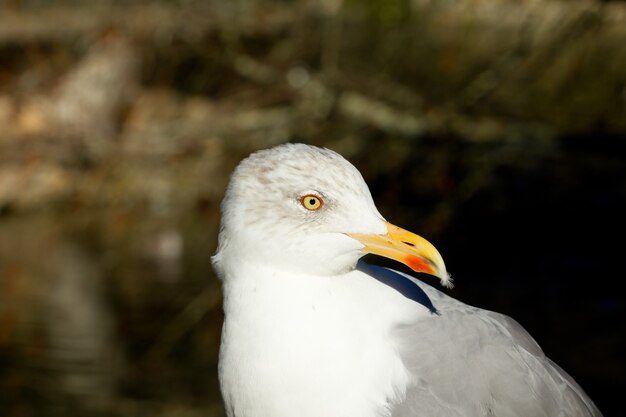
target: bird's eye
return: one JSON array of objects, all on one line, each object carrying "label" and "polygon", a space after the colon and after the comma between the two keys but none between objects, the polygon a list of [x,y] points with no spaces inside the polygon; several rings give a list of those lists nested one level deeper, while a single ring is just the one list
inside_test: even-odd
[{"label": "bird's eye", "polygon": [[324,204],[322,198],[316,195],[312,194],[308,194],[300,198],[300,202],[304,208],[311,211],[315,211],[320,209],[323,205]]}]

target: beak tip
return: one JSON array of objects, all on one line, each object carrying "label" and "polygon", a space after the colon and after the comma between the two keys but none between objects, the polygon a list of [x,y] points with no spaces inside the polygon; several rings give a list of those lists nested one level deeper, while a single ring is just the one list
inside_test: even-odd
[{"label": "beak tip", "polygon": [[450,289],[454,287],[453,280],[450,273],[448,273],[445,269],[437,276],[441,279],[440,280],[441,285],[445,287]]}]

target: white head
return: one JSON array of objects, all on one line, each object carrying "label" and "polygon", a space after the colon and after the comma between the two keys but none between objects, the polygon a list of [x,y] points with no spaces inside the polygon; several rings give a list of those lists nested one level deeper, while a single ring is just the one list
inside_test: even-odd
[{"label": "white head", "polygon": [[256,152],[241,162],[232,175],[222,206],[222,216],[218,249],[213,261],[220,277],[228,276],[228,266],[241,262],[258,262],[275,265],[283,269],[328,276],[344,273],[354,268],[358,259],[366,253],[375,253],[404,262],[416,270],[437,275],[444,280],[448,277],[439,253],[425,240],[386,222],[376,208],[368,188],[359,171],[340,155],[330,150],[302,144],[285,144],[273,148]]}]

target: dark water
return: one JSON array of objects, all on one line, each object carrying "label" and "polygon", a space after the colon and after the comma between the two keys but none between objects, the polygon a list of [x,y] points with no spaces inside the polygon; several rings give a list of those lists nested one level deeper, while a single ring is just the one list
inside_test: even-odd
[{"label": "dark water", "polygon": [[0,225],[0,416],[92,415],[221,415],[216,373],[216,356],[222,319],[219,286],[210,269],[209,256],[212,252],[214,233],[209,222],[200,215],[191,215],[192,220],[178,222],[135,214],[118,209],[94,212],[54,213],[2,219]]}]

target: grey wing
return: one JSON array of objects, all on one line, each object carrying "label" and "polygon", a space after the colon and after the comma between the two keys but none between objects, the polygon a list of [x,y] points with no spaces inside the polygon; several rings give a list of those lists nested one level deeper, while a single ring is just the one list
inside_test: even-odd
[{"label": "grey wing", "polygon": [[556,416],[597,417],[602,415],[591,400],[571,377],[544,355],[541,349],[528,333],[514,320],[504,315],[471,307],[451,298],[429,286],[409,277],[426,292],[439,312],[426,319],[396,330],[404,363],[412,373],[413,381],[406,394],[406,398],[392,408],[392,417],[443,416],[496,416],[500,417],[515,416],[531,417],[538,416],[552,417]]}]

